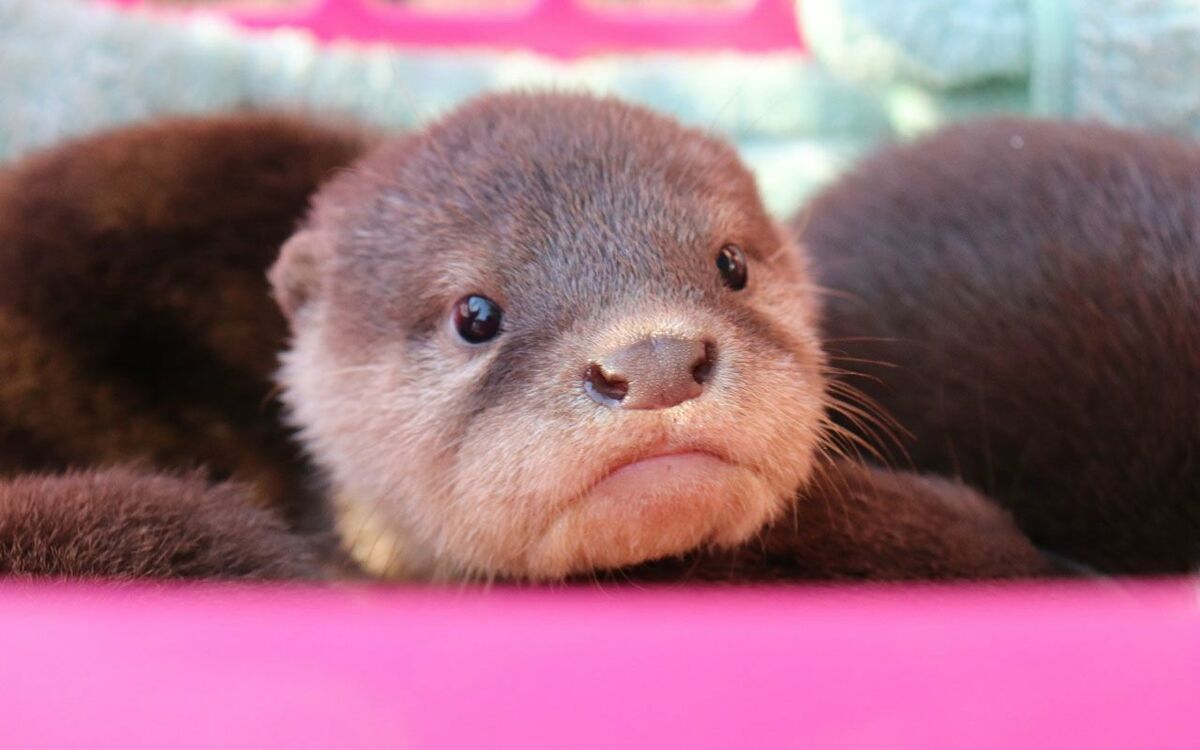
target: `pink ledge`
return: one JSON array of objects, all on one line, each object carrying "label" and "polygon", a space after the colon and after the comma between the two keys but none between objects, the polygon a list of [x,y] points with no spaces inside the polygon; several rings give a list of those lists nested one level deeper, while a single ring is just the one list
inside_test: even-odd
[{"label": "pink ledge", "polygon": [[370,588],[336,590],[191,588],[140,589],[0,586],[0,747],[7,748],[403,748],[809,748],[1199,748],[1200,739],[1200,612],[1195,581],[1139,585],[1012,588],[851,588],[839,589],[463,592]]},{"label": "pink ledge", "polygon": [[[581,0],[534,0],[526,6],[505,11],[470,10],[441,12],[385,5],[368,0],[316,0],[306,8],[277,10],[229,7],[192,11],[221,16],[248,29],[296,28],[308,30],[321,40],[341,39],[367,43],[378,42],[404,46],[524,49],[567,58],[602,52],[735,50],[742,52],[803,51],[793,0],[751,0],[742,8],[704,11],[588,8]],[[146,5],[142,0],[103,0],[109,4],[130,7]]]}]

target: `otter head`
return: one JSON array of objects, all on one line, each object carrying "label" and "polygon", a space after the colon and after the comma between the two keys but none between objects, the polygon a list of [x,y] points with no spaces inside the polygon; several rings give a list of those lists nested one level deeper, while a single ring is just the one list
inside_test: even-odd
[{"label": "otter head", "polygon": [[822,357],[801,261],[765,212],[751,176],[728,145],[642,108],[582,95],[526,94],[481,98],[421,132],[385,144],[319,192],[306,226],[287,243],[271,277],[278,299],[292,322],[294,340],[280,373],[286,400],[308,449],[330,477],[346,544],[370,570],[396,576],[552,578],[677,554],[701,546],[741,542],[777,514],[807,477],[818,440],[823,402]]}]

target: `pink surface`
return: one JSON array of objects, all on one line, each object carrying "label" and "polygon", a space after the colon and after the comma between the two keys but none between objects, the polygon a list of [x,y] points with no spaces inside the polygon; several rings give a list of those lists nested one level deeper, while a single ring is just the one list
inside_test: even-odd
[{"label": "pink surface", "polygon": [[152,590],[0,587],[0,748],[191,748],[718,747],[1194,748],[1200,747],[1200,613],[1195,582],[1134,588],[773,590],[759,591],[442,592],[369,589],[334,591],[188,589]]},{"label": "pink surface", "polygon": [[[597,52],[735,49],[743,52],[800,51],[802,46],[792,0],[749,0],[744,8],[702,11],[630,9],[592,10],[580,0],[531,0],[527,6],[509,11],[472,11],[440,12],[384,5],[367,0],[313,0],[309,7],[298,10],[220,9],[222,16],[250,29],[285,27],[307,29],[323,40],[342,39],[413,46],[519,48],[569,58]],[[107,0],[112,4],[130,7],[144,5],[143,0]]]}]

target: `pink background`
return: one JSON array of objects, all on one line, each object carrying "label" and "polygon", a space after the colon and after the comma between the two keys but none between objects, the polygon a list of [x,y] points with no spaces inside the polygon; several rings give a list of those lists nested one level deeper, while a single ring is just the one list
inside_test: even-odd
[{"label": "pink background", "polygon": [[[222,10],[222,15],[248,28],[271,28],[282,25],[309,30],[321,40],[342,39],[412,46],[446,47],[473,46],[531,50],[561,57],[572,57],[601,52],[662,51],[731,49],[745,52],[802,51],[793,0],[749,0],[743,9],[701,11],[635,9],[591,10],[580,0],[530,0],[526,7],[506,12],[477,10],[447,13],[384,5],[367,0],[314,0],[303,10]],[[135,7],[145,4],[140,0],[106,0],[112,4]]]},{"label": "pink background", "polygon": [[478,748],[744,747],[1200,748],[1200,617],[1196,581],[1131,587],[1093,586],[1016,589],[879,588],[843,589],[461,592],[371,588],[334,590],[118,589],[0,586],[0,748]]}]

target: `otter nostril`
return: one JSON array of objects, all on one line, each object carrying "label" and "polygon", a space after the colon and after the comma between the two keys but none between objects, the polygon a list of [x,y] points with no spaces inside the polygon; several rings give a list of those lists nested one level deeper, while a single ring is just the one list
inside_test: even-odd
[{"label": "otter nostril", "polygon": [[703,355],[697,360],[692,369],[692,377],[699,385],[704,385],[710,378],[716,354],[715,345],[710,342],[705,342]]},{"label": "otter nostril", "polygon": [[628,382],[621,377],[605,373],[602,367],[596,364],[591,364],[588,368],[585,378],[585,384],[592,392],[606,399],[619,402],[624,399],[628,392]]}]

